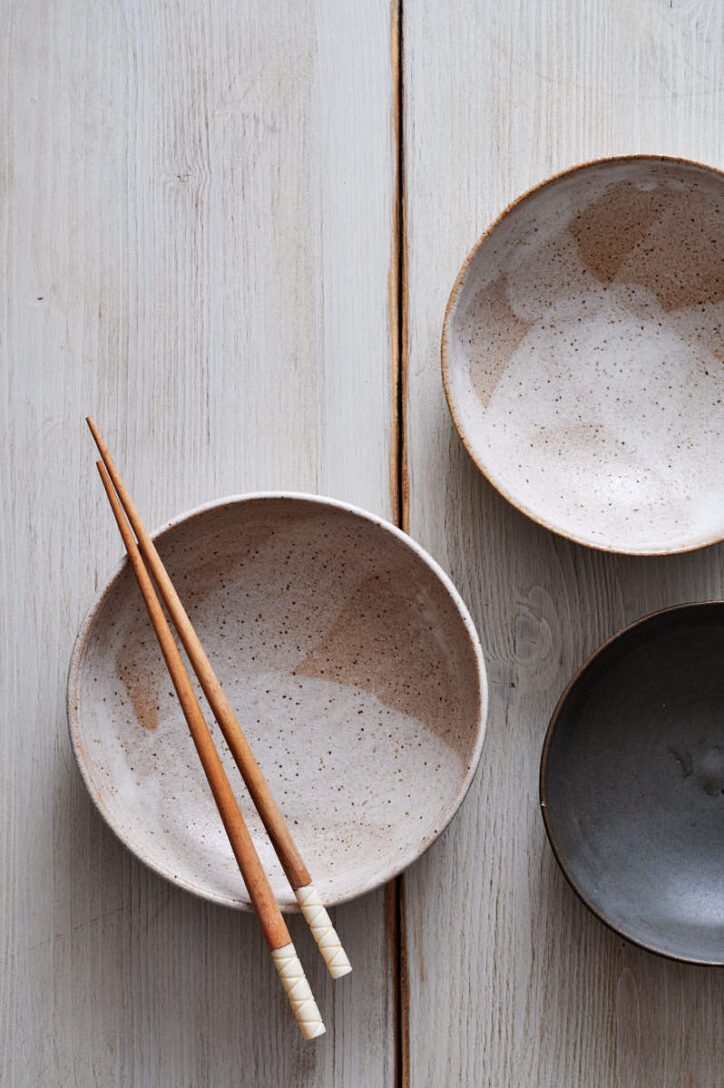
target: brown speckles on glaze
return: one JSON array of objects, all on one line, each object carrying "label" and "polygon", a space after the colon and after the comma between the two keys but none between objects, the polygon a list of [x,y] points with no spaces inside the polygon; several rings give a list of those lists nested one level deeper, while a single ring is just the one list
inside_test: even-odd
[{"label": "brown speckles on glaze", "polygon": [[[551,179],[511,205],[469,256],[451,293],[442,340],[443,378],[450,411],[469,453],[491,482],[513,503],[542,524],[590,547],[640,554],[662,554],[700,547],[724,537],[724,488],[719,467],[724,461],[722,334],[724,327],[724,176],[700,164],[643,156],[592,162]],[[497,308],[486,293],[491,283],[498,292]],[[508,346],[499,325],[509,323]]]},{"label": "brown speckles on glaze", "polygon": [[600,282],[612,283],[617,279],[624,283],[639,285],[651,291],[658,299],[664,312],[718,303],[724,299],[724,186],[720,195],[721,207],[708,188],[669,182],[670,171],[651,170],[654,187],[647,188],[630,181],[618,181],[572,219],[569,228],[584,263]]},{"label": "brown speckles on glaze", "polygon": [[[171,527],[158,538],[158,548],[303,854],[313,860],[315,882],[333,903],[361,893],[389,878],[416,857],[446,824],[466,789],[479,754],[486,707],[484,670],[469,619],[442,575],[396,530],[340,505],[298,497],[264,496],[213,506]],[[125,566],[106,592],[81,640],[71,675],[69,712],[74,748],[91,791],[112,827],[148,864],[185,887],[228,905],[247,906],[246,895],[130,571]],[[284,909],[295,909],[295,901],[255,811],[243,808],[276,895]],[[233,785],[240,778],[215,724],[208,719]],[[137,728],[155,716],[156,729]]]},{"label": "brown speckles on glaze", "polygon": [[568,228],[577,245],[582,261],[599,281],[611,283],[629,254],[643,241],[651,225],[660,218],[667,202],[667,195],[659,189],[645,190],[626,179],[612,185],[587,207],[574,215]]}]

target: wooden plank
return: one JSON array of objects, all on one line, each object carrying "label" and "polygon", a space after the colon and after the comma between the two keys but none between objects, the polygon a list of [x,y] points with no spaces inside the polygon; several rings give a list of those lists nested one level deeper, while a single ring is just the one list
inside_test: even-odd
[{"label": "wooden plank", "polygon": [[93,3],[33,1],[5,7],[2,40],[2,232],[5,263],[0,376],[3,600],[0,610],[2,687],[6,711],[2,730],[3,956],[0,972],[0,1083],[14,1086],[391,1084],[394,1074],[392,962],[382,891],[336,912],[336,923],[356,970],[335,988],[297,918],[291,923],[329,1029],[317,1046],[300,1040],[253,917],[210,907],[167,885],[136,862],[101,824],[80,782],[67,741],[64,705],[65,673],[76,630],[99,585],[121,554],[95,471],[84,414],[95,415],[150,526],[211,497],[279,486],[337,495],[390,517],[395,510],[390,478],[396,444],[390,273],[393,251],[395,156],[390,4],[286,3]]},{"label": "wooden plank", "polygon": [[536,804],[540,746],[551,709],[570,675],[605,636],[649,610],[678,602],[722,596],[722,547],[676,559],[633,559],[596,554],[551,535],[516,512],[485,483],[461,448],[444,404],[439,369],[440,333],[447,296],[463,257],[485,227],[511,198],[552,172],[594,156],[640,151],[685,155],[724,167],[724,34],[722,6],[713,1],[675,6],[662,0],[513,3],[413,0],[404,5],[404,122],[409,311],[407,406],[411,533],[445,565],[469,602],[482,636],[491,680],[491,711],[481,770],[454,825],[406,877],[412,1084],[511,1086],[611,1086],[655,1088],[722,1084],[724,971],[668,963],[624,943],[589,915],[566,885],[548,849]]}]

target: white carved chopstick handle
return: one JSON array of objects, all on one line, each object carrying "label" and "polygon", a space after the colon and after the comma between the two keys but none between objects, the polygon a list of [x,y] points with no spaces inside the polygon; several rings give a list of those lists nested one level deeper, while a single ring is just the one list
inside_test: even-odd
[{"label": "white carved chopstick handle", "polygon": [[326,910],[314,886],[311,884],[295,889],[295,894],[302,911],[332,977],[336,979],[351,972],[352,967]]},{"label": "white carved chopstick handle", "polygon": [[293,944],[289,944],[270,952],[292,1007],[295,1016],[305,1039],[312,1039],[326,1032],[319,1011]]}]

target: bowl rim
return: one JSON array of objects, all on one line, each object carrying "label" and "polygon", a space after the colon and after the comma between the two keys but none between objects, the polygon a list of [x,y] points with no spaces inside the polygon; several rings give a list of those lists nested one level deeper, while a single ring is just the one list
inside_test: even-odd
[{"label": "bowl rim", "polygon": [[[317,494],[287,490],[264,490],[239,493],[206,502],[172,517],[150,534],[154,540],[179,525],[212,510],[234,505],[244,505],[257,500],[290,500],[304,502],[353,514],[389,533],[421,559],[442,584],[461,619],[473,653],[478,687],[478,711],[473,749],[453,798],[444,809],[438,827],[421,845],[415,846],[381,872],[380,877],[358,892],[335,896],[333,886],[325,896],[325,905],[330,907],[354,900],[388,883],[421,857],[452,821],[469,790],[478,767],[486,733],[489,704],[489,683],[480,638],[466,605],[451,579],[433,557],[407,533],[386,519],[348,502]],[[86,763],[80,732],[78,689],[80,669],[95,619],[117,582],[129,564],[125,553],[95,597],[78,631],[70,659],[66,688],[66,712],[69,738],[77,766],[95,808],[115,836],[135,857],[168,882],[209,902],[252,913],[252,904],[207,889],[171,874],[150,858],[116,826],[105,806]],[[298,903],[293,901],[279,905],[283,913],[299,913]]]},{"label": "bowl rim", "polygon": [[455,302],[472,263],[483,246],[501,222],[519,206],[545,188],[586,169],[623,163],[646,162],[697,168],[718,176],[724,183],[724,170],[691,158],[651,153],[633,153],[620,155],[598,157],[583,161],[559,171],[530,186],[505,206],[479,237],[468,253],[459,270],[448,298],[444,315],[441,340],[441,361],[442,381],[448,409],[456,430],[468,454],[480,472],[496,491],[514,507],[540,526],[574,543],[607,553],[642,556],[657,556],[683,554],[711,546],[724,540],[724,530],[717,534],[700,542],[672,548],[668,545],[634,549],[610,543],[593,541],[561,527],[512,497],[503,482],[492,478],[463,426],[452,391],[448,353],[449,326]]},{"label": "bowl rim", "polygon": [[675,962],[704,967],[724,967],[724,957],[717,959],[701,959],[682,955],[657,947],[635,936],[613,923],[591,902],[582,886],[574,877],[557,842],[548,807],[547,777],[550,748],[563,709],[571,692],[596,659],[621,638],[636,629],[666,615],[719,608],[724,608],[724,601],[713,599],[702,601],[681,603],[651,612],[621,628],[599,645],[580,666],[566,686],[556,704],[548,724],[541,753],[539,775],[539,806],[549,844],[560,869],[566,880],[578,898],[606,928],[629,943],[645,951]]}]

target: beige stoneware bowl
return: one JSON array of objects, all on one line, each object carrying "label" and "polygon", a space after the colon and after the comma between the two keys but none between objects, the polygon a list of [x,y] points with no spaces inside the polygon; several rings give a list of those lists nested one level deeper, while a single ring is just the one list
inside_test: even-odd
[{"label": "beige stoneware bowl", "polygon": [[534,188],[510,206],[480,240],[467,259],[453,288],[445,319],[442,348],[443,378],[452,418],[473,460],[494,486],[514,505],[544,526],[587,546],[635,554],[663,554],[691,550],[724,539],[724,175],[709,167],[677,159],[639,156],[596,161],[574,168]]},{"label": "beige stoneware bowl", "polygon": [[[377,887],[415,860],[450,821],[467,790],[480,756],[487,705],[485,669],[477,633],[457,591],[439,566],[403,532],[356,508],[330,500],[295,494],[258,494],[212,503],[172,521],[154,539],[326,903],[340,903]],[[174,883],[214,902],[246,909],[250,904],[168,676],[131,569],[124,562],[102,593],[79,634],[69,673],[68,710],[72,746],[90,794],[109,826],[140,859]],[[281,907],[293,911],[297,905],[211,714],[207,717]]]}]

